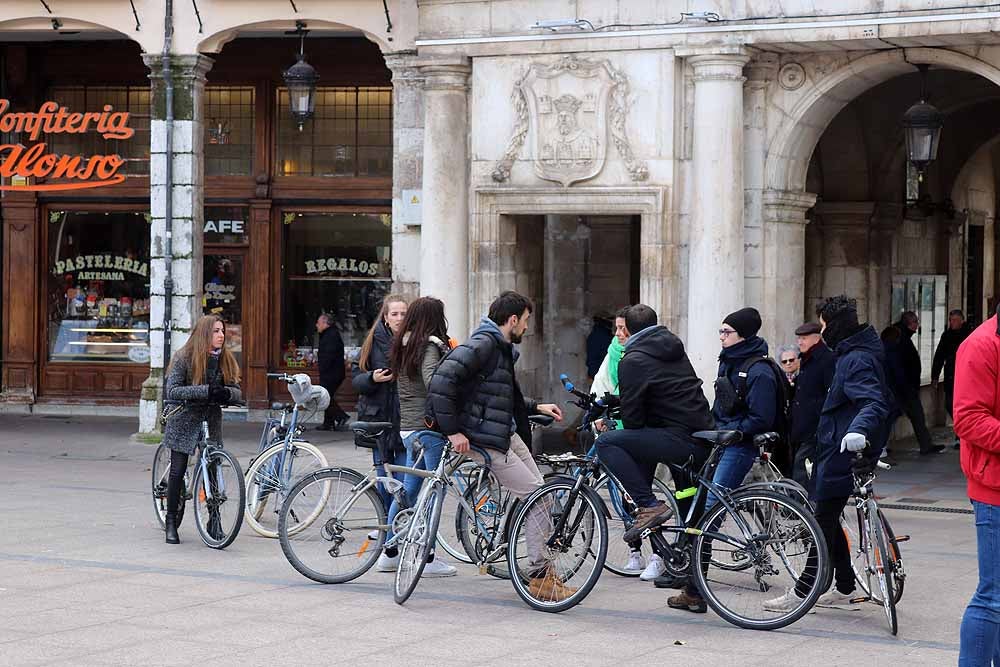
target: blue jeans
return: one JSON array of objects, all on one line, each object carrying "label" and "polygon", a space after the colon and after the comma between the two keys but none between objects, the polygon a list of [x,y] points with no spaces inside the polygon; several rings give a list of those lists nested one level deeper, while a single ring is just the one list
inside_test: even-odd
[{"label": "blue jeans", "polygon": [[[759,453],[759,449],[751,444],[735,444],[727,447],[723,452],[713,476],[713,481],[716,485],[731,489],[739,487],[750,470]],[[706,511],[717,503],[717,498],[710,491],[705,507]]]},{"label": "blue jeans", "polygon": [[[401,466],[406,465],[407,455],[406,451],[402,450],[387,453],[390,458],[384,462],[380,450],[376,449],[373,452],[373,460],[378,476],[382,477],[386,477],[386,472],[382,464],[387,463]],[[376,487],[377,492],[383,503],[383,505],[387,512],[391,510],[393,499],[391,495],[380,482]]]},{"label": "blue jeans", "polygon": [[[405,463],[406,467],[414,467],[421,470],[432,470],[436,469],[443,454],[444,447],[447,441],[437,432],[423,430],[425,431],[416,431],[403,440],[406,456]],[[407,503],[411,508],[416,501],[424,478],[409,474],[404,477],[404,490]],[[388,514],[388,520],[390,527],[400,508],[398,504],[393,498]],[[414,465],[416,461],[416,457],[414,453],[414,444],[419,439],[423,449],[423,457],[418,465]],[[393,535],[390,529],[387,540]]]},{"label": "blue jeans", "polygon": [[1000,582],[997,577],[1000,566],[1000,506],[973,501],[977,536],[979,579],[977,588],[965,612],[960,629],[960,648],[959,667],[988,667],[992,663],[1000,666]]}]

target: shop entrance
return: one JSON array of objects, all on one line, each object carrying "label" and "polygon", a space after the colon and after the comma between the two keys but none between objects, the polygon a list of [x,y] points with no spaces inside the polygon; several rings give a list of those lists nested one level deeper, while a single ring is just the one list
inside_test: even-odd
[{"label": "shop entrance", "polygon": [[513,216],[516,228],[515,259],[516,289],[531,298],[536,305],[532,323],[522,345],[517,371],[519,382],[527,395],[561,404],[568,398],[558,378],[564,372],[580,386],[589,386],[587,363],[588,336],[598,357],[602,358],[613,332],[613,315],[619,308],[639,301],[640,216],[601,216],[549,215],[545,216]]}]

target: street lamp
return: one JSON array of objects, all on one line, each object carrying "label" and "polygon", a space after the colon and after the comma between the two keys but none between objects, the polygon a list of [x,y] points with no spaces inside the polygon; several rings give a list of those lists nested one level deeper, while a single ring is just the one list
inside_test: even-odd
[{"label": "street lamp", "polygon": [[300,50],[298,54],[296,63],[282,73],[288,92],[291,113],[293,118],[297,122],[299,131],[303,131],[304,122],[314,115],[316,85],[319,79],[315,69],[305,60],[304,47],[304,38],[308,31],[304,22],[297,20],[295,34],[300,35]]},{"label": "street lamp", "polygon": [[926,76],[928,65],[918,65],[921,75],[921,90],[920,101],[910,107],[903,116],[903,121],[908,159],[918,171],[920,181],[923,181],[923,173],[929,163],[935,160],[939,144],[941,130],[943,126],[943,116],[937,108],[926,102]]}]

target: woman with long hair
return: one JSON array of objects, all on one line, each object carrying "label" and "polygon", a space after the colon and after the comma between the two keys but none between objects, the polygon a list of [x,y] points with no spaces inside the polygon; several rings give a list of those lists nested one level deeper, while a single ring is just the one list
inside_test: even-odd
[{"label": "woman with long hair", "polygon": [[242,400],[239,367],[234,355],[225,347],[225,324],[218,315],[205,315],[198,320],[187,343],[175,353],[167,371],[165,383],[165,396],[168,401],[192,401],[204,404],[186,403],[183,409],[173,414],[167,419],[162,442],[172,451],[167,490],[167,512],[165,518],[166,544],[179,544],[178,530],[183,507],[180,495],[188,460],[200,439],[202,421],[208,421],[210,438],[222,445],[222,405]]},{"label": "woman with long hair", "polygon": [[[427,470],[436,468],[442,455],[445,441],[439,434],[427,431],[424,419],[427,387],[439,363],[450,348],[443,301],[432,297],[420,297],[410,304],[399,334],[394,339],[390,354],[391,371],[396,378],[400,412],[400,432],[406,452],[406,465],[412,468],[415,462],[414,447],[418,437],[423,448],[423,458],[418,467]],[[433,551],[422,576],[429,577],[443,577],[456,575],[457,569],[435,558]],[[390,545],[380,556],[376,564],[377,571],[394,572],[398,565],[398,549]],[[423,479],[414,475],[405,475],[404,488],[410,506],[416,501]],[[398,503],[393,501],[389,510],[389,525],[399,511]]]},{"label": "woman with long hair", "polygon": [[[399,409],[396,382],[390,367],[389,356],[393,338],[401,328],[407,309],[407,298],[397,294],[389,294],[384,299],[377,319],[366,336],[359,354],[352,364],[352,384],[359,395],[357,404],[358,420],[390,422],[398,427],[380,447],[373,450],[373,462],[379,469],[379,473],[384,476],[384,471],[381,467],[384,462],[403,465],[405,461],[405,451],[398,433]],[[392,498],[380,484],[377,489],[388,512]],[[380,449],[386,454],[384,461]]]}]

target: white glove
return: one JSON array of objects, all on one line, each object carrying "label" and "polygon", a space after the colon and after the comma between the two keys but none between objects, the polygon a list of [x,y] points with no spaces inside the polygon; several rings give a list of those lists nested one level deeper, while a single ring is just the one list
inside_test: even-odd
[{"label": "white glove", "polygon": [[840,448],[840,452],[858,452],[866,448],[867,440],[864,435],[856,433],[847,433],[842,440]]}]

